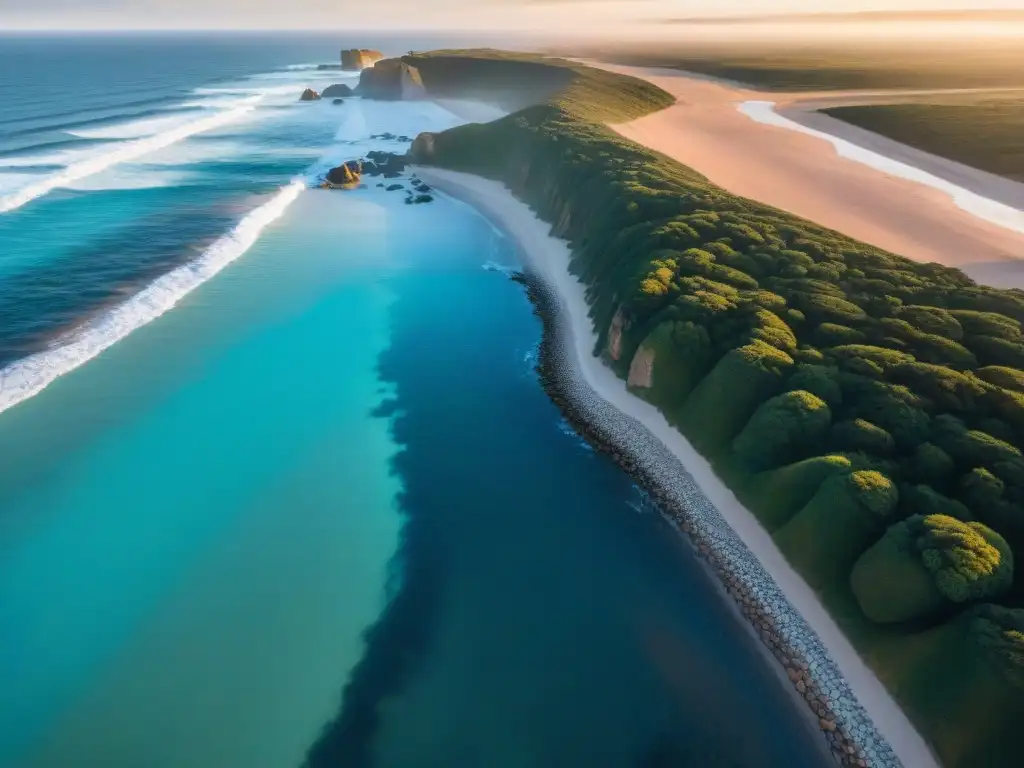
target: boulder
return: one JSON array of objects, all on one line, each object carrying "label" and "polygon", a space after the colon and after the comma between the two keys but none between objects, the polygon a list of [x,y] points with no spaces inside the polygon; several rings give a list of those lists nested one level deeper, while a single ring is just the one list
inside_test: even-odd
[{"label": "boulder", "polygon": [[382,151],[369,151],[363,166],[363,173],[369,176],[375,176],[382,175],[386,178],[397,178],[405,169],[408,162],[406,156]]},{"label": "boulder", "polygon": [[321,99],[321,95],[315,90],[310,88],[306,88],[302,93],[300,97],[300,101],[315,101]]},{"label": "boulder", "polygon": [[378,51],[370,49],[345,49],[341,51],[341,69],[348,71],[360,71],[372,66],[378,61],[384,58],[382,53]]},{"label": "boulder", "polygon": [[346,84],[332,84],[325,88],[320,95],[323,98],[343,98],[353,96],[354,92],[352,88]]},{"label": "boulder", "polygon": [[387,59],[378,62],[371,68],[362,70],[357,94],[365,98],[379,100],[410,100],[426,98],[426,92],[419,70],[400,59]]},{"label": "boulder", "polygon": [[333,98],[332,104],[337,105],[343,105],[344,103],[344,99],[339,98],[335,98],[334,100]]},{"label": "boulder", "polygon": [[358,161],[349,161],[331,170],[327,173],[325,186],[333,188],[354,188],[359,184],[362,174],[362,163]]},{"label": "boulder", "polygon": [[403,185],[399,184],[392,184],[386,187],[386,191],[396,191],[404,189]]}]

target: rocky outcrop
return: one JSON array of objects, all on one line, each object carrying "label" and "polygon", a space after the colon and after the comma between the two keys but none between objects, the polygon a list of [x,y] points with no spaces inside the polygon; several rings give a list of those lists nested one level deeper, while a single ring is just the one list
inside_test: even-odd
[{"label": "rocky outcrop", "polygon": [[343,49],[341,52],[341,69],[347,71],[360,71],[373,66],[377,62],[384,58],[383,54],[379,51],[368,49]]},{"label": "rocky outcrop", "polygon": [[410,100],[426,98],[426,90],[418,70],[400,59],[387,59],[378,62],[371,68],[362,70],[359,85],[356,91],[358,95],[364,98],[379,100]]},{"label": "rocky outcrop", "polygon": [[306,88],[302,93],[300,97],[300,101],[315,101],[321,99],[321,95],[315,90],[310,88]]},{"label": "rocky outcrop", "polygon": [[631,387],[648,388],[652,387],[653,369],[655,358],[655,354],[654,350],[641,346],[635,355],[631,363],[628,375],[627,385]]},{"label": "rocky outcrop", "polygon": [[319,95],[323,98],[346,98],[354,95],[354,92],[352,88],[346,84],[332,84],[324,89]]},{"label": "rocky outcrop", "polygon": [[330,170],[327,175],[324,186],[331,188],[343,188],[350,189],[356,187],[360,182],[363,171],[362,163],[359,161],[349,161],[337,167]]},{"label": "rocky outcrop", "polygon": [[404,172],[408,164],[407,156],[381,151],[372,151],[367,153],[366,159],[363,163],[363,174],[369,176],[382,176],[386,178],[397,178]]}]

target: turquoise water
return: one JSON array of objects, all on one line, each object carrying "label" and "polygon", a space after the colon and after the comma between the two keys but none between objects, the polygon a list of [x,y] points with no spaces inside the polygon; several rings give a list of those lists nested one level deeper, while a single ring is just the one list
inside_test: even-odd
[{"label": "turquoise water", "polygon": [[[167,119],[259,94],[259,106],[240,117],[45,191],[0,215],[0,518],[0,690],[17,705],[0,707],[0,765],[39,768],[360,766],[476,768],[823,765],[822,742],[713,584],[627,476],[572,435],[541,389],[533,369],[540,328],[520,287],[494,266],[516,267],[515,249],[470,208],[445,199],[414,207],[373,185],[346,194],[305,188],[319,167],[397,144],[369,137],[442,129],[458,119],[434,104],[297,104],[295,88],[324,76],[310,70],[323,39],[257,44],[205,39],[165,44],[166,92],[151,88],[158,71],[110,74],[109,88],[79,92],[57,116],[25,94],[0,121],[0,196],[64,173],[82,158],[26,165],[26,144],[66,141],[67,124],[102,131],[107,161],[120,143],[166,135]],[[150,55],[153,44],[124,41],[91,62]],[[173,113],[128,117],[155,108]]]}]

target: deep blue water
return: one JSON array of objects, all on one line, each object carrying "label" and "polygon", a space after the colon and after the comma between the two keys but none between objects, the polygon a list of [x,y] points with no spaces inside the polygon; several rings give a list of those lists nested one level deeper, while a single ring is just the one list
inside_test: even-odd
[{"label": "deep blue water", "polygon": [[470,208],[445,199],[415,207],[373,185],[347,193],[308,188],[317,171],[375,148],[403,149],[370,136],[444,129],[460,120],[434,104],[299,104],[298,92],[342,79],[310,68],[346,45],[373,45],[395,52],[458,41],[324,37],[2,38],[0,46],[0,283],[0,691],[0,766],[105,768],[339,766],[477,768],[822,765],[821,740],[699,565],[624,473],[573,436],[539,386],[533,369],[540,328],[520,287],[490,265],[517,266],[511,246]]}]

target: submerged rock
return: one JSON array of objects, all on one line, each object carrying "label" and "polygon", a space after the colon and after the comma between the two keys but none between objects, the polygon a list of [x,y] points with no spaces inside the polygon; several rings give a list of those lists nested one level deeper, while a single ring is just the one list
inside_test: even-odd
[{"label": "submerged rock", "polygon": [[320,100],[321,96],[318,92],[311,88],[306,88],[302,93],[300,97],[300,101],[313,101]]},{"label": "submerged rock", "polygon": [[321,64],[317,66],[317,70],[322,71],[340,71],[344,68],[339,64]]},{"label": "submerged rock", "polygon": [[406,204],[423,204],[432,202],[434,198],[430,195],[424,194],[420,194],[415,196],[408,196],[405,201]]},{"label": "submerged rock", "polygon": [[353,96],[354,92],[352,88],[346,84],[333,84],[328,86],[321,92],[320,96],[323,98],[343,98]]},{"label": "submerged rock", "polygon": [[344,100],[345,99],[337,98],[332,101],[332,104],[337,105],[342,105],[344,104]]},{"label": "submerged rock", "polygon": [[382,60],[384,57],[380,51],[369,49],[343,49],[340,54],[341,58],[341,69],[348,71],[360,71],[372,66],[378,61]]},{"label": "submerged rock", "polygon": [[[394,191],[403,190],[404,186],[401,184],[392,184],[386,187],[386,191]],[[384,185],[379,185],[382,186]]]}]

